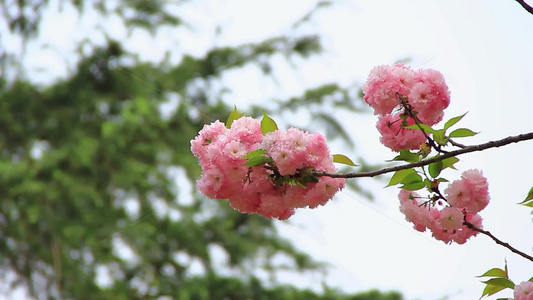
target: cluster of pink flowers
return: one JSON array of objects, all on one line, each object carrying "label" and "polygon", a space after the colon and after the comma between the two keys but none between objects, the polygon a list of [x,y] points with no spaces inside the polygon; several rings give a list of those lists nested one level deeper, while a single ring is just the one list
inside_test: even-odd
[{"label": "cluster of pink flowers", "polygon": [[[381,140],[384,145],[395,151],[402,149],[418,149],[425,140],[424,135],[419,130],[401,128],[400,125],[407,126],[415,123],[412,118],[399,118],[405,111],[405,106],[408,105],[420,122],[430,126],[435,124],[443,119],[443,111],[450,103],[450,93],[441,72],[430,69],[412,70],[402,64],[391,66],[382,65],[372,69],[366,82],[363,86],[364,100],[374,109],[374,113],[380,116],[377,127],[382,136]],[[395,109],[399,109],[397,113],[393,113]]]},{"label": "cluster of pink flowers", "polygon": [[529,281],[525,281],[514,287],[514,300],[533,300],[533,282]]},{"label": "cluster of pink flowers", "polygon": [[[256,213],[268,218],[287,219],[294,213],[294,209],[306,207],[314,208],[327,202],[338,191],[344,187],[345,179],[322,176],[304,184],[289,184],[298,181],[306,170],[334,172],[335,168],[324,137],[318,133],[313,134],[292,128],[286,131],[276,130],[263,135],[259,121],[249,117],[241,117],[233,122],[229,129],[221,122],[217,121],[204,127],[191,143],[191,151],[199,160],[203,175],[197,182],[198,190],[209,198],[228,199],[232,207],[244,213]],[[246,166],[246,154],[261,148],[273,162],[251,167]]]},{"label": "cluster of pink flowers", "polygon": [[400,211],[405,215],[407,220],[413,223],[416,230],[423,232],[427,229],[431,229],[433,237],[446,243],[450,243],[453,241],[459,244],[463,244],[472,236],[477,235],[477,231],[468,228],[464,223],[465,220],[478,228],[482,229],[482,218],[477,213],[487,206],[490,199],[488,189],[488,184],[486,179],[479,170],[468,170],[463,173],[461,179],[453,182],[449,186],[445,191],[447,203],[451,206],[438,205],[426,198],[426,202],[417,193],[402,189],[399,194],[400,204]]}]

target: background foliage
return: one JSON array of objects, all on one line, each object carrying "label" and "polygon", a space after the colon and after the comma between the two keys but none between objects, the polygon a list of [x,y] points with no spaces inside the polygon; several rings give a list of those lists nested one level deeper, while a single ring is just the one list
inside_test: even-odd
[{"label": "background foliage", "polygon": [[[282,52],[287,61],[294,57],[308,58],[321,52],[320,37],[312,35],[302,36],[278,36],[253,43],[209,49],[201,58],[185,54],[177,65],[165,60],[156,64],[143,61],[122,47],[124,42],[108,39],[105,46],[90,45],[90,52],[78,50],[79,61],[68,77],[45,86],[35,84],[21,63],[21,53],[1,52],[0,116],[0,266],[6,295],[11,288],[22,287],[35,299],[153,299],[164,296],[181,299],[401,299],[401,295],[394,292],[382,294],[378,290],[351,296],[324,286],[322,294],[279,283],[275,279],[279,270],[292,270],[297,272],[324,271],[326,267],[278,236],[272,221],[257,216],[237,213],[226,202],[203,198],[188,186],[199,176],[200,170],[189,149],[189,142],[205,124],[218,119],[225,120],[231,108],[221,100],[226,87],[220,87],[223,74],[250,64],[257,64],[267,77],[271,72],[270,58]],[[117,15],[129,29],[141,28],[154,34],[160,26],[182,26],[186,21],[172,13],[181,2],[130,0],[117,1],[116,7],[108,7],[105,1],[74,1],[62,1],[61,5],[73,5],[81,15],[88,6],[97,8],[102,19]],[[347,137],[341,125],[317,107],[331,106],[358,112],[356,91],[332,83],[302,92],[302,96],[275,102],[266,109],[271,113],[287,110],[305,110],[323,123],[330,136]],[[38,36],[41,17],[48,10],[48,1],[3,1],[0,7],[9,31],[20,37],[24,45]],[[304,22],[328,2],[317,2],[316,7],[294,23]],[[219,263],[220,257],[227,258],[222,269]],[[266,282],[261,274],[269,274],[272,280]],[[254,115],[266,108],[256,106]]]}]

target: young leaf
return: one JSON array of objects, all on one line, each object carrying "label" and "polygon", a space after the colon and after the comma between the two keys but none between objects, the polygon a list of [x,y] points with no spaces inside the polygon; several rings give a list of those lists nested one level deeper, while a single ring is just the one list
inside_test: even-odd
[{"label": "young leaf", "polygon": [[243,113],[239,113],[236,108],[236,106],[234,106],[234,109],[230,114],[226,122],[226,128],[230,128],[233,121],[238,119],[244,115]]},{"label": "young leaf", "polygon": [[420,182],[415,182],[403,185],[401,188],[407,190],[413,191],[421,189],[425,187],[427,185],[422,181],[418,181]]},{"label": "young leaf", "polygon": [[444,130],[446,130],[461,120],[467,113],[466,113],[462,115],[457,117],[452,118],[446,122],[444,126]]},{"label": "young leaf", "polygon": [[505,271],[499,268],[492,268],[483,274],[475,277],[496,277],[507,278],[507,275]]},{"label": "young leaf", "polygon": [[529,201],[532,200],[533,200],[533,187],[529,190],[528,194],[525,199],[521,202],[518,204],[524,204]]},{"label": "young leaf", "polygon": [[260,156],[266,152],[264,149],[258,149],[256,150],[248,153],[242,158],[248,159],[253,157]]},{"label": "young leaf", "polygon": [[514,289],[515,284],[510,280],[506,278],[502,278],[498,277],[499,278],[493,278],[486,281],[482,281],[482,282],[487,284],[488,285],[498,286],[500,287]]},{"label": "young leaf", "polygon": [[405,184],[409,184],[422,182],[422,178],[419,174],[415,173],[412,173],[405,177],[400,183]]},{"label": "young leaf", "polygon": [[421,129],[428,133],[434,133],[435,130],[434,130],[429,126],[425,124],[414,124],[404,127],[405,128],[410,129],[414,129],[421,130]]},{"label": "young leaf", "polygon": [[340,154],[334,154],[333,157],[333,161],[337,163],[340,163],[345,164],[351,166],[357,166],[351,159],[344,155]]},{"label": "young leaf", "polygon": [[449,141],[448,140],[445,136],[445,133],[443,129],[441,129],[433,132],[433,139],[440,145],[447,145],[445,144]]},{"label": "young leaf", "polygon": [[406,149],[401,149],[400,151],[400,155],[399,155],[395,157],[391,160],[389,161],[397,161],[414,162],[418,162],[420,159],[419,155],[417,153],[413,153]]},{"label": "young leaf", "polygon": [[533,200],[525,203],[519,203],[521,204],[528,207],[533,207]]},{"label": "young leaf", "polygon": [[404,178],[412,174],[416,174],[416,171],[413,169],[406,169],[404,170],[400,170],[395,172],[391,178],[388,185],[386,186],[392,186],[401,183]]},{"label": "young leaf", "polygon": [[459,161],[459,159],[455,157],[450,157],[443,160],[442,161],[443,165],[442,169],[450,168],[452,169],[456,169],[453,165]]},{"label": "young leaf", "polygon": [[477,133],[465,128],[461,128],[453,131],[449,134],[449,137],[454,138],[460,137],[464,137],[473,136],[477,134]]},{"label": "young leaf", "polygon": [[273,161],[270,157],[264,156],[257,156],[250,158],[245,164],[245,165],[250,167],[259,166],[269,162],[273,162]]},{"label": "young leaf", "polygon": [[485,296],[489,296],[501,291],[502,290],[506,288],[504,287],[499,286],[488,284],[487,284],[483,291],[481,298],[482,298]]},{"label": "young leaf", "polygon": [[432,178],[436,178],[441,172],[443,168],[443,163],[442,161],[439,161],[429,164],[428,169],[429,169],[429,173]]},{"label": "young leaf", "polygon": [[274,131],[278,129],[276,122],[271,118],[264,112],[263,113],[263,118],[261,121],[261,129],[263,134]]}]

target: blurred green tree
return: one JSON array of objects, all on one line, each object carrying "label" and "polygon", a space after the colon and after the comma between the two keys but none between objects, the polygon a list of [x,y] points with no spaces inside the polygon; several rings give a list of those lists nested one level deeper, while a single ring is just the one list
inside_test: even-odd
[{"label": "blurred green tree", "polygon": [[[267,76],[270,70],[269,58],[282,52],[288,58],[293,56],[308,57],[322,50],[318,36],[279,36],[255,43],[209,49],[201,58],[185,54],[177,65],[165,60],[157,64],[142,61],[124,49],[122,43],[111,39],[103,46],[92,45],[88,54],[80,48],[77,66],[68,77],[45,86],[35,84],[22,66],[20,53],[1,52],[0,112],[0,267],[6,295],[11,288],[22,287],[34,299],[359,299],[401,300],[401,294],[393,292],[385,294],[376,291],[355,295],[347,295],[325,287],[322,294],[260,279],[259,272],[265,272],[274,278],[279,269],[323,272],[326,268],[279,236],[271,220],[235,212],[226,202],[206,199],[189,187],[201,173],[196,160],[191,154],[189,142],[204,124],[227,117],[231,108],[222,101],[223,89],[214,87],[224,73],[251,64],[258,64]],[[128,28],[143,28],[153,33],[163,25],[179,26],[185,22],[170,12],[165,1],[147,0],[122,0],[111,10],[104,1],[59,1],[74,6],[82,13],[89,4],[98,9],[101,19],[117,14]],[[38,36],[41,17],[47,10],[48,0],[5,1],[0,4],[6,27],[26,43]],[[360,111],[352,90],[329,84],[302,92],[301,97],[275,102],[270,111],[309,109],[309,105],[338,107],[354,111]],[[336,134],[347,140],[348,136],[336,121],[320,110],[310,111],[316,119],[322,120],[332,135]],[[321,1],[298,22],[303,22],[327,2]],[[280,265],[278,257],[289,258],[289,265]],[[265,108],[256,106],[255,113]]]}]

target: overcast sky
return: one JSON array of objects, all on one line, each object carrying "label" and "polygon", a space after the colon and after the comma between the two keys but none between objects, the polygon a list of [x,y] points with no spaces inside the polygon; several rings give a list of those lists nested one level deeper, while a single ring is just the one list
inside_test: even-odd
[{"label": "overcast sky", "polygon": [[[306,62],[296,61],[297,70],[281,61],[276,64],[276,81],[262,78],[253,66],[230,74],[224,80],[233,87],[233,92],[225,97],[229,105],[235,104],[243,110],[250,104],[257,104],[268,96],[279,99],[299,94],[302,88],[333,81],[346,85],[353,83],[362,84],[372,67],[409,57],[413,68],[433,68],[443,72],[452,94],[451,106],[445,111],[445,119],[469,112],[460,125],[482,133],[463,142],[467,144],[475,144],[533,131],[533,97],[530,92],[533,81],[533,17],[512,0],[460,0],[438,1],[416,0],[368,0],[340,1],[316,14],[310,23],[296,30],[291,29],[292,22],[313,6],[306,1],[195,0],[182,9],[180,14],[199,21],[193,31],[162,32],[155,39],[140,32],[128,44],[129,50],[146,59],[159,60],[169,47],[176,47],[176,61],[182,52],[200,53],[211,46],[233,45],[254,41],[281,33],[321,33],[326,50],[325,54]],[[409,299],[478,299],[484,287],[475,276],[493,267],[503,267],[504,259],[508,261],[511,279],[518,283],[533,277],[533,264],[497,245],[485,236],[474,237],[464,245],[447,245],[431,238],[429,233],[422,234],[414,231],[399,212],[396,188],[383,189],[385,182],[372,179],[356,179],[374,191],[377,200],[372,203],[349,191],[339,193],[337,198],[324,207],[312,210],[298,210],[289,223],[279,222],[280,232],[315,257],[333,263],[327,282],[348,291],[361,291],[373,288],[400,290]],[[533,143],[529,142],[462,156],[457,171],[446,171],[445,175],[450,180],[458,179],[461,172],[471,168],[480,168],[488,179],[492,201],[482,213],[485,228],[523,251],[531,253],[533,245],[533,226],[529,209],[514,204],[523,199],[532,185]],[[43,40],[55,46],[45,51],[29,47],[26,63],[44,71],[35,75],[35,80],[43,83],[66,73],[64,58],[72,54],[73,41],[89,35],[95,42],[103,42],[102,36],[86,29],[99,20],[89,17],[81,19],[65,10],[59,24],[57,16],[46,17],[43,29]],[[395,155],[379,144],[374,116],[338,114],[358,142],[355,151],[335,144],[331,152],[349,154],[351,150],[373,162],[384,162]],[[110,23],[104,26],[112,37],[124,38],[126,30]],[[319,278],[310,278],[295,282],[305,286],[319,286]],[[221,35],[215,35],[214,24],[222,24],[224,29]],[[189,41],[175,46],[176,38]],[[321,132],[320,126],[311,126],[312,130]]]}]

